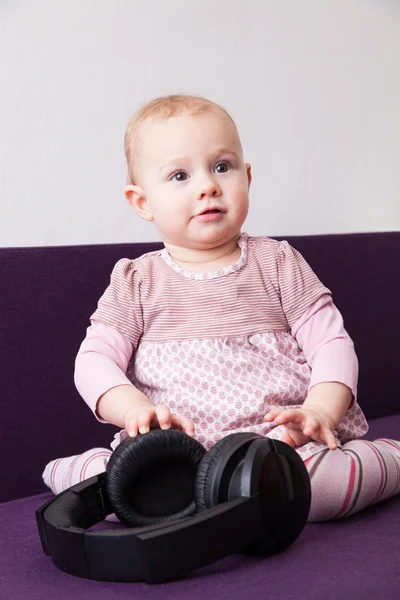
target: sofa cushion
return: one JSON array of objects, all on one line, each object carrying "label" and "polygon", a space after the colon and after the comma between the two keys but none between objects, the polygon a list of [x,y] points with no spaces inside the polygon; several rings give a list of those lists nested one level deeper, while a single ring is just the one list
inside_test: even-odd
[{"label": "sofa cushion", "polygon": [[115,583],[86,580],[66,574],[57,569],[50,558],[43,553],[36,527],[34,510],[52,496],[48,493],[0,504],[0,549],[0,597],[9,600],[43,600],[47,598],[83,600],[95,598],[99,600],[148,599],[201,600],[205,598],[237,600],[250,597],[254,600],[287,600],[297,598],[335,600],[339,598],[393,600],[398,597],[400,586],[399,555],[398,551],[400,535],[400,497],[392,498],[344,520],[325,524],[308,524],[294,544],[281,554],[266,558],[233,555],[190,574],[179,580],[151,586],[144,583]]},{"label": "sofa cushion", "polygon": [[395,415],[373,419],[369,421],[369,430],[363,438],[372,441],[375,439],[383,437],[398,440],[400,440],[400,413]]}]

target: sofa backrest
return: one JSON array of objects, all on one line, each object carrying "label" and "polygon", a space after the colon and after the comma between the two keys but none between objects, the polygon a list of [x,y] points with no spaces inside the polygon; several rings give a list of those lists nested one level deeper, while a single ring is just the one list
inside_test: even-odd
[{"label": "sofa backrest", "polygon": [[[163,247],[162,243],[123,244],[18,248],[0,248],[0,471],[3,485],[0,489],[0,502],[45,491],[41,476],[45,464],[54,458],[76,454],[95,446],[108,447],[117,428],[97,422],[75,388],[73,381],[74,361],[99,298],[107,287],[114,264],[122,257],[135,258],[143,254]],[[360,363],[359,402],[368,419],[399,412],[398,373],[400,369],[399,351],[400,315],[399,307],[400,287],[400,232],[386,232],[275,238],[286,239],[301,252],[325,285],[332,290],[334,302],[343,315],[346,329],[353,339]]]}]

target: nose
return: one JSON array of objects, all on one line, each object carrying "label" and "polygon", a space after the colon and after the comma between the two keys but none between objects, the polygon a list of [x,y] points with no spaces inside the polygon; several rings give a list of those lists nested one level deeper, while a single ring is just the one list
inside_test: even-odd
[{"label": "nose", "polygon": [[221,193],[221,189],[217,182],[212,176],[208,175],[209,176],[203,178],[200,184],[198,195],[198,199],[202,199],[206,197],[218,197]]}]

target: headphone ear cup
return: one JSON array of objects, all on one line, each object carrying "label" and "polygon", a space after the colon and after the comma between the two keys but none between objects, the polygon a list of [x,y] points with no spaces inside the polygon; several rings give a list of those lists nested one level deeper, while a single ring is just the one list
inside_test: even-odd
[{"label": "headphone ear cup", "polygon": [[[234,472],[244,455],[250,442],[263,436],[249,432],[240,432],[227,435],[216,443],[205,455],[201,461],[197,471],[195,486],[195,497],[196,509],[200,512],[212,507],[221,502],[228,500],[228,495],[232,496],[232,484],[236,490],[235,483],[232,476]],[[233,460],[231,457],[240,450],[241,450]],[[235,478],[240,482],[240,477]]]},{"label": "headphone ear cup", "polygon": [[155,525],[166,521],[184,518],[193,515],[196,510],[194,491],[197,469],[206,451],[199,442],[181,431],[172,429],[167,430],[155,429],[145,434],[126,439],[116,447],[109,460],[106,471],[106,490],[109,502],[120,521],[129,527]]}]

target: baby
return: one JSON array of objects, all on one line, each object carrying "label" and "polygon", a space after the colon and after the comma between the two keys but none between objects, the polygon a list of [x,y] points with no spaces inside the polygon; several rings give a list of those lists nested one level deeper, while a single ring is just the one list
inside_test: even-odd
[{"label": "baby", "polygon": [[324,286],[298,251],[288,244],[265,236],[253,237],[240,231],[249,211],[250,164],[244,162],[242,146],[234,121],[222,107],[204,98],[189,96],[166,96],[144,105],[129,123],[124,141],[129,175],[125,195],[130,205],[143,220],[154,221],[165,247],[135,259],[123,258],[116,263],[108,286],[99,301],[76,358],[75,386],[98,420],[120,427],[109,449],[95,448],[80,455],[50,461],[42,476],[54,494],[104,470],[112,451],[126,437],[148,432],[150,427],[177,428],[198,439],[207,449],[229,433],[248,431],[279,439],[296,449],[308,469],[313,492],[309,521],[324,521],[345,517],[399,492],[400,443],[385,438],[371,442],[359,439],[368,431],[367,421],[357,402],[358,363],[352,341],[344,328],[342,316],[333,303],[330,290]]}]

